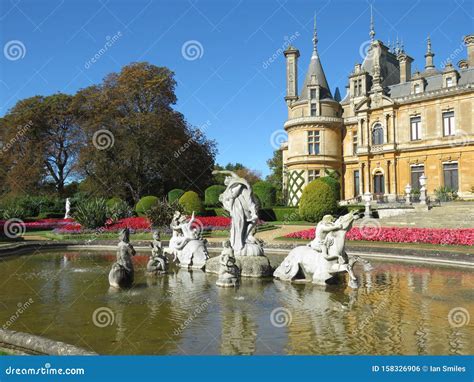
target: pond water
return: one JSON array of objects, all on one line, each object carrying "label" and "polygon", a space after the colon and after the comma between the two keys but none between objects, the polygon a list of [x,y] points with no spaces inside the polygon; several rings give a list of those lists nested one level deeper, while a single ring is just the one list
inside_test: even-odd
[{"label": "pond water", "polygon": [[[469,323],[459,321],[459,315],[474,311],[474,274],[468,270],[395,263],[373,262],[374,270],[368,273],[356,267],[361,285],[359,289],[283,283],[276,280],[242,279],[242,286],[236,290],[221,289],[215,285],[216,276],[199,271],[191,272],[175,269],[169,275],[152,278],[146,277],[144,271],[148,256],[140,254],[134,258],[136,274],[134,288],[122,291],[109,290],[107,274],[115,257],[114,253],[56,252],[0,259],[0,326],[13,330],[23,331],[70,343],[103,354],[472,354],[474,350],[474,316]],[[272,258],[273,262],[282,260],[280,256]]]}]

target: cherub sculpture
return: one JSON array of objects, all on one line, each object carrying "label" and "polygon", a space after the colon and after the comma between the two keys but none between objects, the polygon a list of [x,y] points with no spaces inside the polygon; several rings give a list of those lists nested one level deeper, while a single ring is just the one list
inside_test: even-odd
[{"label": "cherub sculpture", "polygon": [[153,231],[153,240],[150,244],[151,248],[151,253],[150,258],[147,264],[147,272],[151,274],[163,274],[167,272],[168,266],[168,261],[167,256],[163,254],[163,250],[162,245],[160,238],[160,234],[158,230]]},{"label": "cherub sculpture", "polygon": [[109,273],[109,285],[116,288],[128,287],[132,285],[134,280],[134,270],[132,258],[136,254],[135,250],[131,244],[129,238],[130,232],[128,228],[121,230],[119,234],[120,241],[117,248],[117,258]]}]

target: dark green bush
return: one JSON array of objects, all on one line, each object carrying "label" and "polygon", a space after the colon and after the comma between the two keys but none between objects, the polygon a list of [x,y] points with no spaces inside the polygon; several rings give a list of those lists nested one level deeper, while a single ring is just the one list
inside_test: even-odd
[{"label": "dark green bush", "polygon": [[140,216],[144,216],[146,215],[146,211],[152,207],[159,200],[158,197],[154,196],[145,196],[140,199],[140,200],[136,205],[135,209],[136,213]]},{"label": "dark green bush", "polygon": [[15,205],[8,205],[4,207],[2,207],[1,214],[1,218],[5,220],[13,219],[14,218],[23,220],[30,215],[28,213],[25,209]]},{"label": "dark green bush", "polygon": [[443,186],[438,188],[434,190],[437,199],[442,202],[445,202],[454,200],[458,198],[457,192],[453,189],[449,187]]},{"label": "dark green bush", "polygon": [[103,227],[106,222],[108,217],[107,204],[105,199],[101,198],[91,198],[93,199],[84,200],[77,204],[73,217],[76,221],[80,223],[83,228],[93,229],[96,228]]},{"label": "dark green bush", "polygon": [[180,189],[176,188],[178,189],[174,189],[168,192],[168,202],[171,203],[177,202],[185,192],[184,190]]},{"label": "dark green bush", "polygon": [[123,201],[121,198],[117,197],[113,197],[109,199],[108,199],[106,203],[107,203],[107,207],[110,208],[117,204],[122,203]]},{"label": "dark green bush", "polygon": [[330,186],[333,192],[336,199],[336,200],[340,200],[341,196],[341,187],[340,182],[336,179],[332,177],[328,176],[326,176],[319,178],[319,179],[324,182]]},{"label": "dark green bush", "polygon": [[114,221],[116,221],[125,218],[131,217],[134,215],[132,210],[128,204],[128,203],[118,198],[115,198],[119,200],[114,200],[113,202],[109,203],[112,200],[107,201],[107,211],[108,217]]},{"label": "dark green bush", "polygon": [[146,212],[146,217],[151,221],[152,227],[157,228],[168,227],[173,217],[174,212],[177,211],[184,212],[183,208],[177,201],[170,203],[165,199],[160,199],[149,209]]},{"label": "dark green bush", "polygon": [[259,214],[259,218],[263,220],[268,222],[275,221],[287,222],[300,221],[301,219],[299,215],[298,207],[274,207],[270,208],[260,209]]},{"label": "dark green bush", "polygon": [[325,214],[336,214],[338,210],[338,205],[333,188],[320,178],[308,184],[304,189],[299,204],[299,214],[302,219],[311,222],[319,222]]},{"label": "dark green bush", "polygon": [[225,191],[226,187],[222,185],[212,185],[205,190],[205,205],[208,206],[215,206],[219,205],[219,196]]},{"label": "dark green bush", "polygon": [[274,206],[276,203],[276,189],[270,182],[262,181],[257,181],[253,186],[253,192],[258,198],[260,202],[260,208],[266,208]]},{"label": "dark green bush", "polygon": [[203,207],[202,202],[197,193],[193,191],[188,191],[179,199],[179,203],[183,208],[185,213],[188,214],[192,214],[194,211],[196,215],[201,213],[203,211]]}]

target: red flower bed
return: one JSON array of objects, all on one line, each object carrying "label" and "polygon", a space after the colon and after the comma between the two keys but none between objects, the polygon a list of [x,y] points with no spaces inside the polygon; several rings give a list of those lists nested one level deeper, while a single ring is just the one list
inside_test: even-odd
[{"label": "red flower bed", "polygon": [[[445,245],[465,245],[470,246],[474,245],[474,229],[447,229],[425,228],[408,228],[386,227],[354,227],[347,233],[346,238],[349,240],[359,240],[404,243],[423,243]],[[286,238],[293,238],[309,240],[314,239],[314,228],[309,229],[296,232],[285,235]]]}]

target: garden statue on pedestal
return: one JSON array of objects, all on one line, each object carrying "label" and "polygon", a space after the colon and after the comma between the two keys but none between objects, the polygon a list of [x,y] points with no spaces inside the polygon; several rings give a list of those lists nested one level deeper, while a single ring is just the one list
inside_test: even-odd
[{"label": "garden statue on pedestal", "polygon": [[128,287],[132,285],[134,280],[134,269],[132,261],[132,257],[136,253],[134,247],[130,244],[129,235],[130,233],[128,228],[121,230],[119,235],[120,241],[117,250],[117,261],[113,264],[109,274],[109,285],[116,288]]},{"label": "garden statue on pedestal", "polygon": [[64,219],[69,219],[71,217],[70,214],[70,206],[71,208],[70,200],[71,199],[67,198],[65,204],[65,212]]},{"label": "garden statue on pedestal", "polygon": [[287,281],[292,281],[300,278],[321,285],[338,283],[340,280],[339,275],[347,272],[349,275],[349,285],[353,288],[357,288],[358,284],[357,279],[353,271],[354,264],[359,261],[363,264],[366,271],[371,269],[370,264],[365,260],[361,259],[357,256],[349,257],[345,250],[345,236],[352,226],[354,220],[359,217],[355,213],[351,212],[342,216],[335,221],[332,216],[327,215],[318,224],[315,229],[315,238],[308,246],[299,246],[293,249],[275,271],[274,276],[275,278]]},{"label": "garden statue on pedestal", "polygon": [[[231,171],[213,171],[213,174],[228,174],[225,180],[226,190],[218,197],[224,208],[231,216],[230,239],[230,245],[233,251],[242,276],[255,277],[265,277],[271,275],[271,267],[269,261],[264,255],[263,242],[253,236],[258,220],[258,207],[250,185],[247,181]],[[213,273],[218,273],[219,266],[218,259],[210,259],[206,265],[206,271]]]},{"label": "garden statue on pedestal", "polygon": [[238,286],[239,282],[240,270],[236,265],[236,261],[233,250],[229,240],[223,242],[223,249],[220,256],[219,262],[220,266],[219,271],[219,277],[216,283],[217,286],[224,287],[234,287]]},{"label": "garden statue on pedestal", "polygon": [[206,264],[206,260],[209,258],[206,245],[207,241],[200,236],[199,231],[193,228],[193,224],[195,221],[194,212],[189,220],[178,211],[176,211],[170,226],[173,232],[172,237],[170,240],[169,247],[164,252],[174,254],[174,259],[179,261],[180,267],[198,269],[203,269]]},{"label": "garden statue on pedestal", "polygon": [[162,274],[166,274],[168,267],[168,261],[167,257],[163,253],[162,244],[160,238],[160,234],[158,230],[153,232],[153,240],[150,244],[152,249],[150,258],[147,264],[147,273],[155,275]]}]

